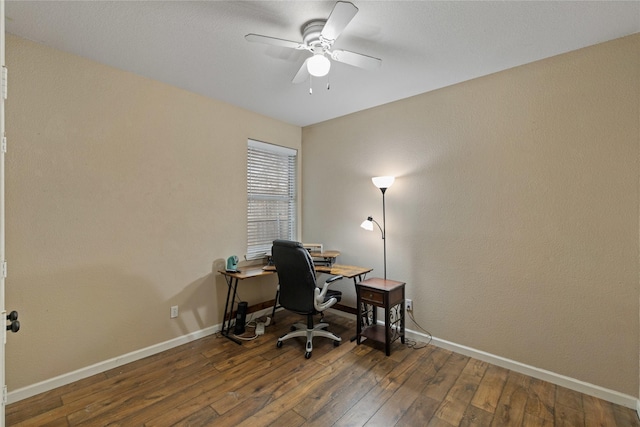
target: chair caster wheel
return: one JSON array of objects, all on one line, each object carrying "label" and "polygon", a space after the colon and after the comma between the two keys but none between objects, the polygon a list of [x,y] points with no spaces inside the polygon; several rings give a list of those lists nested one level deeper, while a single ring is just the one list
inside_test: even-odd
[{"label": "chair caster wheel", "polygon": [[298,329],[294,326],[291,326],[290,329],[291,332],[295,331]]},{"label": "chair caster wheel", "polygon": [[281,348],[283,344],[283,342],[279,340],[278,340],[276,344],[277,349],[278,348]]},{"label": "chair caster wheel", "polygon": [[338,347],[341,343],[341,341],[334,341],[333,343],[334,347]]},{"label": "chair caster wheel", "polygon": [[305,359],[309,359],[310,358],[312,353],[310,352],[305,352]]}]

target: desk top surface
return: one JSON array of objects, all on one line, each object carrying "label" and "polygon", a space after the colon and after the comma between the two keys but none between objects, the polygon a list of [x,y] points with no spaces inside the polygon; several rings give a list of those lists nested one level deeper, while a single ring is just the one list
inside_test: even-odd
[{"label": "desk top surface", "polygon": [[[326,250],[322,251],[308,251],[312,258],[336,259],[340,254],[340,252],[336,250]],[[268,253],[268,257],[271,258],[271,253]]]},{"label": "desk top surface", "polygon": [[390,291],[397,288],[405,285],[405,282],[396,281],[387,279],[379,278],[368,278],[358,283],[357,286],[363,286],[375,289],[386,291]]},{"label": "desk top surface", "polygon": [[[353,278],[368,273],[374,269],[367,267],[350,266],[348,265],[333,264],[332,266],[324,266],[320,265],[316,266],[316,271],[322,273],[334,275],[341,275],[347,278]],[[258,276],[272,274],[276,272],[275,266],[253,266],[241,268],[239,272],[231,272],[224,270],[219,270],[219,273],[224,275],[242,280],[245,279]]]},{"label": "desk top surface", "polygon": [[312,257],[333,258],[333,259],[337,258],[340,254],[340,252],[335,250],[324,250],[326,251],[318,252],[310,251],[309,253]]},{"label": "desk top surface", "polygon": [[236,272],[232,272],[224,270],[219,270],[218,272],[226,276],[232,277],[240,280],[265,275],[269,275],[275,273],[275,269],[271,270],[262,268],[259,264],[258,266],[245,267],[241,268]]},{"label": "desk top surface", "polygon": [[316,266],[316,271],[319,272],[334,275],[341,275],[348,278],[354,278],[354,277],[366,274],[372,271],[374,269],[367,267],[352,266],[348,265],[334,264],[331,266],[322,266],[320,265]]}]

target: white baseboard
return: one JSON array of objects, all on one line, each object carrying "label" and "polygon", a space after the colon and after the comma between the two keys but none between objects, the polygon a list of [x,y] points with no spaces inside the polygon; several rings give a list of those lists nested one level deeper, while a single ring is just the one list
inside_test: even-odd
[{"label": "white baseboard", "polygon": [[[575,379],[518,362],[468,347],[433,337],[430,342],[436,346],[443,348],[536,378],[636,410],[640,417],[640,400],[634,397]],[[220,330],[221,324],[210,327],[114,358],[16,390],[8,392],[6,403],[10,404],[91,376],[141,359],[216,333]],[[429,339],[425,334],[407,329],[406,334],[407,338],[424,341]],[[253,318],[271,314],[273,309],[269,308],[253,313]],[[332,312],[352,318],[352,315],[331,309]]]},{"label": "white baseboard", "polygon": [[[589,395],[623,406],[636,410],[640,416],[640,401],[638,398],[559,374],[488,353],[483,351],[461,345],[437,338],[433,336],[431,343],[436,346],[508,369],[517,372],[561,386],[585,394]],[[430,338],[426,334],[406,329],[406,337],[416,340],[426,341]]]},{"label": "white baseboard", "polygon": [[[7,404],[13,403],[79,380],[92,376],[164,351],[216,333],[221,330],[221,324],[217,324],[173,339],[138,350],[79,369],[35,384],[11,391],[7,395]],[[255,318],[265,315],[271,315],[273,308],[268,308],[252,313],[251,316]]]}]

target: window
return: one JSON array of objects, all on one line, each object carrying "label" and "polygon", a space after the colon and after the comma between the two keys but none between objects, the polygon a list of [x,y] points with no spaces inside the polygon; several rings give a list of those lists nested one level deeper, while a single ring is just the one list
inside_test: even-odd
[{"label": "window", "polygon": [[295,240],[296,230],[296,166],[297,150],[278,146],[248,139],[247,182],[248,205],[247,216],[248,243],[247,254],[247,259],[254,259],[262,257],[271,250],[273,239],[284,239]]}]

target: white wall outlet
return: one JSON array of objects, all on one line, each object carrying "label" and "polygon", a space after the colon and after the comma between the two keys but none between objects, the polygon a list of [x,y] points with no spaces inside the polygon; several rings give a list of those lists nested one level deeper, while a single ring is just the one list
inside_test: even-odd
[{"label": "white wall outlet", "polygon": [[411,299],[405,299],[405,310],[409,311],[413,311],[413,303]]},{"label": "white wall outlet", "polygon": [[170,317],[173,318],[177,318],[179,314],[179,310],[177,305],[175,306],[171,306]]}]

